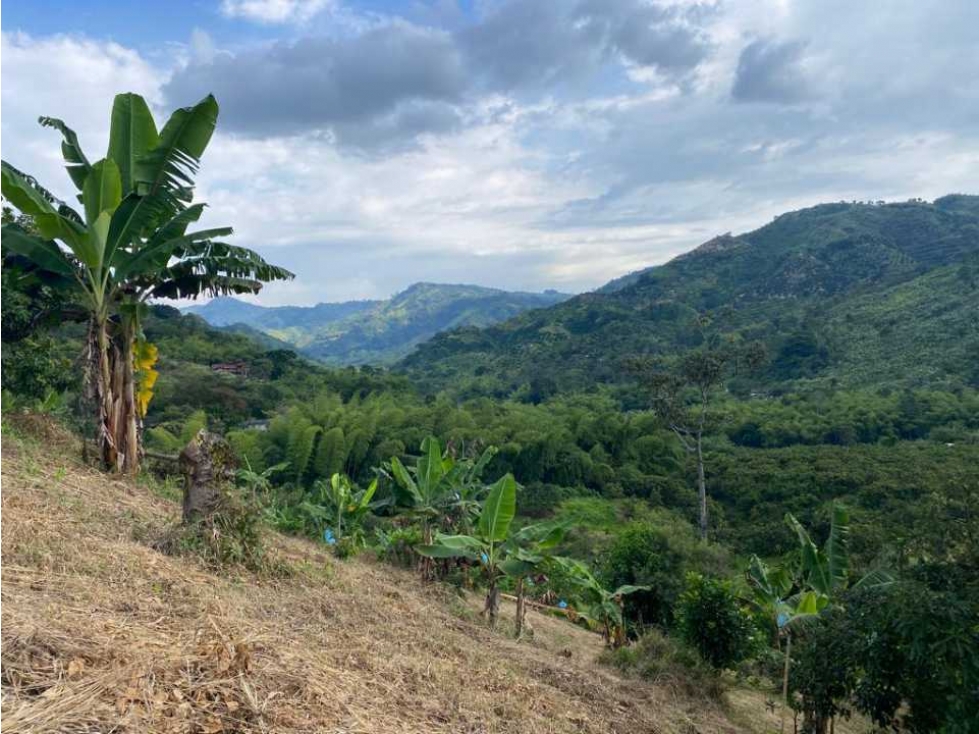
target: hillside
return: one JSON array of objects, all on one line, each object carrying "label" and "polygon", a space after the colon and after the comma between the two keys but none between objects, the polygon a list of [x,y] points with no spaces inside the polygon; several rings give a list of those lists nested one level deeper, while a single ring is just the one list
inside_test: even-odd
[{"label": "hillside", "polygon": [[557,619],[530,612],[535,639],[519,644],[481,624],[470,601],[438,586],[421,587],[415,575],[365,560],[336,561],[311,542],[274,536],[272,544],[286,575],[260,577],[242,569],[217,574],[189,556],[171,557],[154,550],[154,543],[180,514],[171,489],[115,480],[68,459],[50,460],[52,445],[61,456],[74,455],[78,446],[49,423],[32,422],[28,433],[5,422],[3,478],[3,720],[5,732],[59,731],[180,732],[676,732],[733,733],[776,726],[760,694],[735,690],[725,708],[682,692],[665,681],[657,686],[621,678],[593,662],[602,645],[599,637]]},{"label": "hillside", "polygon": [[548,309],[531,312],[486,329],[467,328],[441,334],[402,362],[405,371],[434,390],[464,383],[489,394],[508,394],[527,382],[553,383],[553,389],[569,390],[622,381],[622,359],[637,354],[672,354],[698,344],[699,335],[692,325],[696,314],[709,312],[717,331],[766,342],[773,363],[760,381],[770,389],[791,381],[854,387],[877,385],[953,385],[975,381],[975,357],[979,350],[979,197],[947,196],[930,203],[919,201],[896,204],[826,204],[783,215],[760,229],[739,236],[723,235],[664,265],[634,273]]},{"label": "hillside", "polygon": [[415,346],[444,330],[467,326],[480,327],[492,325],[530,309],[551,306],[569,296],[555,292],[533,293],[510,292],[477,286],[418,283],[387,300],[323,303],[310,307],[264,307],[230,298],[218,298],[202,306],[191,306],[184,310],[202,317],[214,326],[245,325],[292,345],[307,356],[329,364],[389,364],[410,353]]}]

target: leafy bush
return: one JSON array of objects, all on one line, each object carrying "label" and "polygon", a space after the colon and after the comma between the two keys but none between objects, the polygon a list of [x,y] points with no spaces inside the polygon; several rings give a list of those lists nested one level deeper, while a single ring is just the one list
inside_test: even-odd
[{"label": "leafy bush", "polygon": [[633,645],[605,652],[600,659],[604,663],[612,665],[628,675],[645,679],[658,685],[669,687],[686,696],[720,700],[724,690],[722,683],[716,672],[701,659],[697,652],[676,639],[665,635],[661,631],[651,629],[644,633]]},{"label": "leafy bush", "polygon": [[410,568],[418,558],[413,549],[422,542],[422,530],[417,524],[400,527],[395,526],[388,530],[381,528],[375,528],[376,548],[378,558],[394,565],[405,568]]},{"label": "leafy bush", "polygon": [[750,614],[743,609],[729,582],[694,573],[687,573],[686,588],[679,601],[677,613],[678,629],[683,640],[698,652],[705,661],[716,669],[731,668],[749,656],[759,642],[756,626]]},{"label": "leafy bush", "polygon": [[649,590],[636,593],[626,600],[626,617],[637,623],[671,627],[674,622],[674,607],[684,589],[684,573],[695,569],[719,575],[727,572],[729,561],[727,553],[722,547],[700,543],[692,526],[670,513],[661,512],[650,516],[650,520],[631,523],[619,532],[603,559],[603,575],[610,586],[629,584],[650,586]]},{"label": "leafy bush", "polygon": [[973,563],[921,564],[889,588],[872,592],[860,587],[847,594],[846,605],[821,614],[814,623],[805,627],[794,650],[789,686],[795,697],[795,706],[803,713],[805,730],[817,730],[834,716],[847,714],[851,707],[865,714],[879,726],[920,733],[931,732],[962,734],[979,729],[979,637],[975,621],[979,602],[978,574]]},{"label": "leafy bush", "polygon": [[415,546],[422,542],[422,529],[416,525],[409,525],[404,527],[394,527],[389,530],[382,528],[376,528],[374,534],[376,541],[375,549],[379,558],[395,566],[409,569],[418,557],[415,553]]}]

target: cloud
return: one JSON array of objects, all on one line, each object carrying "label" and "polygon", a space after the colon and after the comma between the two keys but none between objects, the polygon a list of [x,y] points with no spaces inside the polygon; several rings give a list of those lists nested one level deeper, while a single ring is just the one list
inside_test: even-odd
[{"label": "cloud", "polygon": [[810,95],[809,83],[802,65],[805,44],[798,41],[779,41],[771,39],[758,39],[747,45],[742,51],[738,61],[731,97],[740,102],[794,103],[805,99]]},{"label": "cloud", "polygon": [[692,248],[720,232],[752,230],[785,210],[837,199],[933,198],[949,191],[974,191],[979,154],[979,45],[973,43],[979,5],[969,0],[897,0],[884,12],[845,0],[762,0],[748,4],[647,3],[630,0],[555,0],[546,2],[468,4],[461,18],[452,4],[429,4],[407,19],[360,15],[337,4],[323,10],[313,37],[307,26],[235,38],[199,22],[219,43],[197,32],[188,44],[132,47],[79,36],[3,35],[4,157],[69,198],[74,192],[61,164],[58,135],[35,124],[38,114],[60,115],[77,129],[90,158],[104,154],[112,94],[130,89],[147,95],[161,122],[167,112],[213,90],[221,103],[221,120],[198,177],[198,199],[210,203],[202,226],[235,225],[234,240],[299,273],[294,283],[269,286],[259,300],[280,303],[387,296],[417,280],[471,282],[506,288],[582,290]]},{"label": "cloud", "polygon": [[185,101],[213,91],[222,104],[222,123],[228,129],[252,135],[288,135],[312,131],[329,132],[342,144],[349,142],[365,144],[402,135],[410,137],[430,129],[440,131],[452,128],[453,112],[447,107],[464,95],[467,79],[460,54],[446,33],[396,22],[347,38],[307,38],[244,51],[236,55],[218,54],[207,64],[191,64],[175,73],[164,89],[168,101]]},{"label": "cloud", "polygon": [[221,13],[230,18],[242,18],[264,24],[299,23],[307,21],[334,4],[331,0],[222,0],[221,7]]},{"label": "cloud", "polygon": [[[255,136],[325,132],[340,144],[368,150],[398,148],[413,144],[419,135],[454,130],[467,110],[488,92],[530,91],[538,95],[557,82],[587,83],[611,69],[621,74],[625,66],[652,69],[669,79],[691,72],[706,56],[710,48],[700,28],[694,24],[701,16],[681,7],[631,0],[568,0],[564,2],[506,2],[473,23],[452,31],[417,25],[405,20],[381,17],[341,35],[304,37],[223,54],[205,46],[205,53],[194,53],[188,66],[176,72],[164,90],[169,102],[177,103],[212,91],[222,102],[225,124],[236,131]],[[276,3],[261,12],[278,17],[286,11]],[[440,5],[429,18],[447,16]],[[196,37],[192,46],[199,50],[203,39]],[[339,5],[332,12],[344,14]]]},{"label": "cloud", "polygon": [[26,33],[6,33],[2,34],[3,77],[2,88],[4,159],[35,176],[44,185],[64,200],[73,202],[76,191],[64,170],[60,148],[60,137],[56,131],[38,126],[37,118],[42,115],[64,119],[77,133],[83,149],[92,161],[104,156],[107,143],[111,107],[115,94],[121,91],[132,91],[144,95],[152,106],[161,102],[160,85],[164,76],[135,51],[113,42],[101,42],[81,37],[57,35],[37,39]]},{"label": "cloud", "polygon": [[587,0],[580,2],[522,2],[515,0],[500,5],[479,23],[461,33],[460,42],[472,60],[472,66],[485,74],[496,87],[507,90],[530,85],[541,87],[557,82],[573,81],[599,73],[606,64],[619,58],[638,65],[656,67],[668,74],[681,74],[692,69],[706,57],[709,48],[700,29],[691,22],[700,18],[691,8],[632,0]]}]

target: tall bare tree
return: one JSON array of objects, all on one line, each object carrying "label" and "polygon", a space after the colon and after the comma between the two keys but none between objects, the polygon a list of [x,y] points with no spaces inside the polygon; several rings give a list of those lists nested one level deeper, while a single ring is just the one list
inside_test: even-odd
[{"label": "tall bare tree", "polygon": [[704,447],[704,438],[713,427],[715,416],[712,411],[715,395],[728,379],[740,370],[756,370],[765,360],[765,348],[758,342],[745,343],[723,338],[708,331],[711,324],[709,317],[699,316],[696,323],[702,335],[701,346],[672,359],[660,358],[637,358],[629,361],[628,368],[638,376],[640,383],[649,394],[650,406],[664,425],[673,432],[686,452],[693,457],[696,467],[699,514],[699,531],[702,540],[707,540],[709,524]]}]

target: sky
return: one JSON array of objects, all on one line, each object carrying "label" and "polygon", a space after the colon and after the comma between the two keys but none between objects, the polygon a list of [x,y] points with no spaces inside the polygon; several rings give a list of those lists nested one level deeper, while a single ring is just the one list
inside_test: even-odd
[{"label": "sky", "polygon": [[417,281],[482,284],[511,290],[585,292],[629,271],[661,263],[723,232],[748,232],[783,212],[826,201],[932,199],[947,193],[979,193],[979,3],[974,0],[707,0],[172,0],[155,2],[6,0],[0,19],[0,153],[66,200],[74,193],[61,162],[58,134],[37,124],[38,115],[61,117],[75,129],[93,161],[106,145],[112,97],[125,90],[145,95],[161,125],[171,111],[213,93],[222,107],[216,133],[202,163],[196,198],[209,204],[203,225],[235,227],[234,241],[296,272],[296,280],[269,285],[255,300],[268,306],[387,297]]}]

